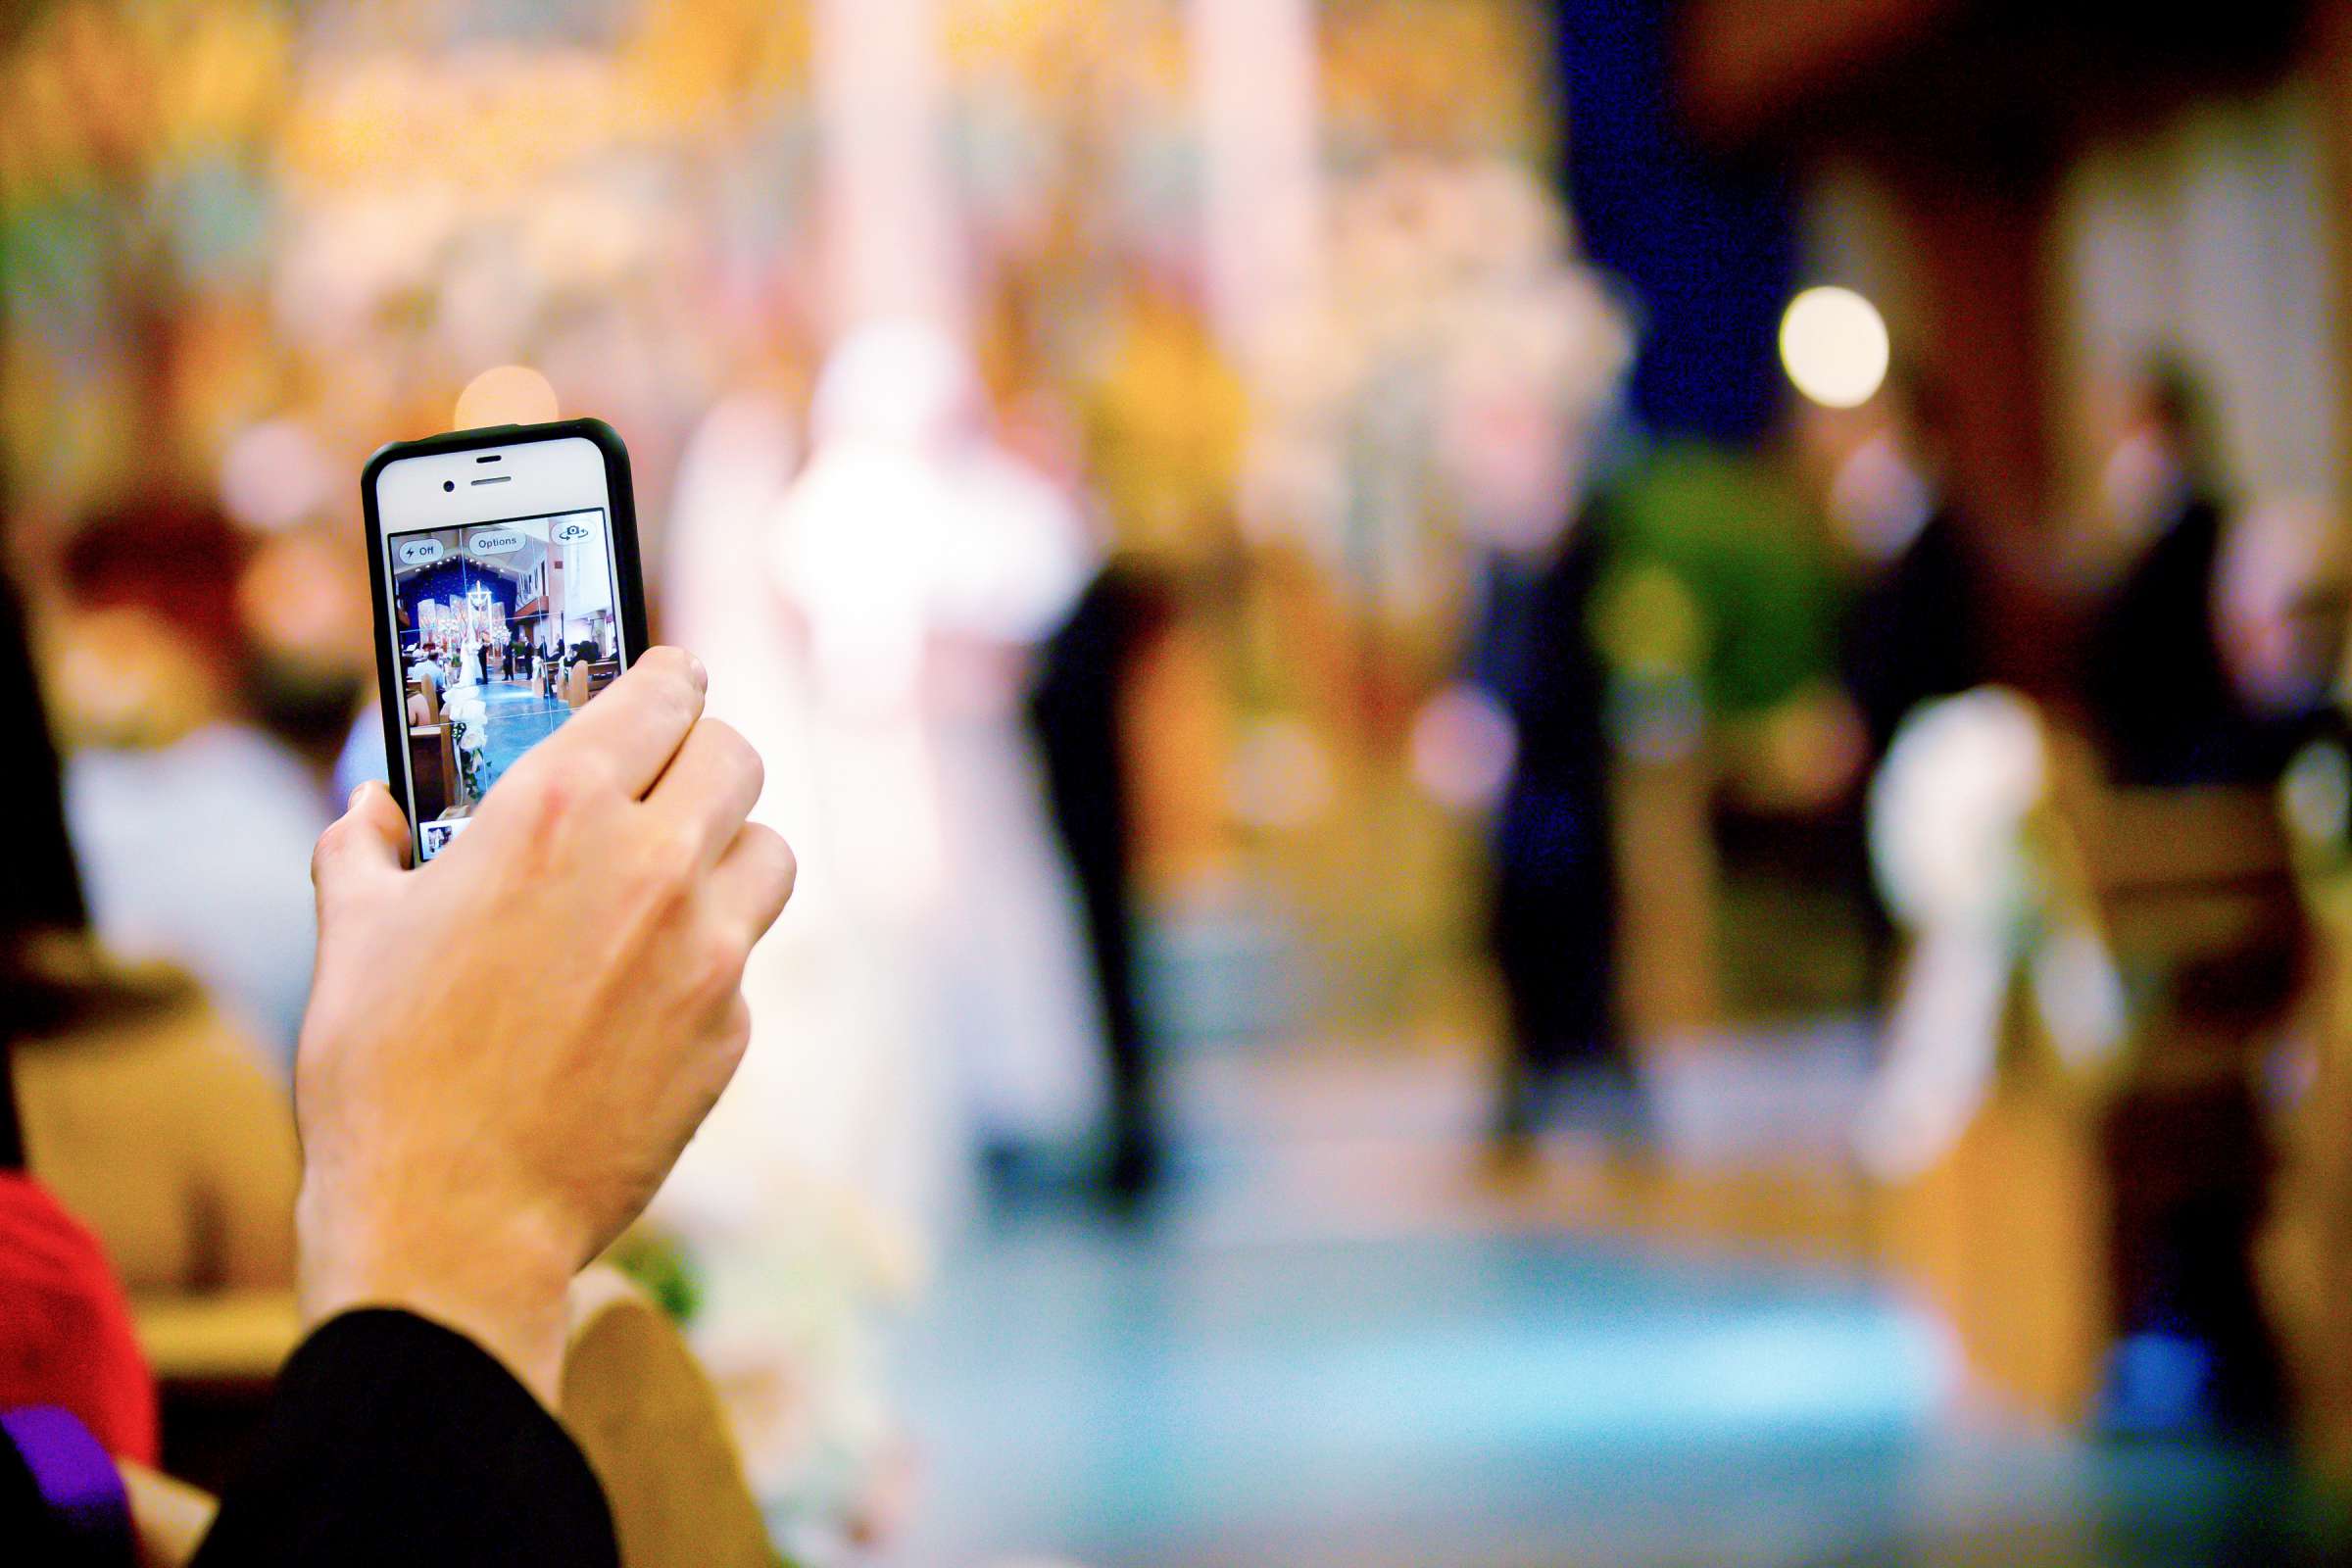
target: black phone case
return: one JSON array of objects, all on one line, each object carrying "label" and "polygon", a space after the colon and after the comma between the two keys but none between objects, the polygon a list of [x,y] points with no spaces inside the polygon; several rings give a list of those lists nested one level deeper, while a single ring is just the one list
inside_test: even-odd
[{"label": "black phone case", "polygon": [[580,437],[595,443],[605,462],[618,590],[624,669],[649,644],[648,619],[628,452],[618,433],[599,418],[578,418],[534,425],[506,425],[452,432],[418,440],[389,443],[372,454],[362,470],[361,483],[375,632],[379,694],[384,725],[388,780],[410,821],[412,864],[420,863],[422,843],[413,791],[403,789],[406,770],[392,766],[408,745],[405,693],[395,653],[397,629],[389,623],[387,568],[374,484],[379,473],[390,462],[515,445],[523,442]]}]

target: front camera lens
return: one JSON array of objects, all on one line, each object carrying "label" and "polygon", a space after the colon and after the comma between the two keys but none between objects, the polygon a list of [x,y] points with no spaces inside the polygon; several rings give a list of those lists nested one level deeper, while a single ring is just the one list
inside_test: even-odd
[{"label": "front camera lens", "polygon": [[445,492],[454,492],[455,486],[454,480],[445,480],[443,487]]}]

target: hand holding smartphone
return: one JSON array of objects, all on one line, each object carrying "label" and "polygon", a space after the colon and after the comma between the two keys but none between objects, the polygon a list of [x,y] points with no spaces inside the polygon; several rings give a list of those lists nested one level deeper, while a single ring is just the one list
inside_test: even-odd
[{"label": "hand holding smartphone", "polygon": [[384,447],[369,460],[362,479],[376,624],[378,666],[391,787],[409,815],[416,864],[429,860],[461,833],[497,779],[632,663],[648,645],[646,610],[627,453],[617,434],[600,420],[576,420],[461,432]]},{"label": "hand holding smartphone", "polygon": [[[317,1323],[362,1305],[403,1307],[456,1330],[501,1360],[551,1408],[558,1395],[567,1282],[640,1212],[734,1072],[751,1033],[743,965],[791,894],[795,863],[783,839],[748,817],[764,776],[750,744],[703,710],[708,672],[683,650],[649,648],[625,454],[609,428],[584,422],[468,432],[386,449],[368,465],[365,492],[392,789],[364,785],[312,860],[320,917],[316,976],[295,1073],[305,1173],[299,1225],[304,1311]],[[440,875],[408,872],[463,833],[467,843]]]}]

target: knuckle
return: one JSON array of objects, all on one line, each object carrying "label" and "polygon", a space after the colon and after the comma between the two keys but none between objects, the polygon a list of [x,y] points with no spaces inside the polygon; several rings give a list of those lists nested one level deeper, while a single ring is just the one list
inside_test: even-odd
[{"label": "knuckle", "polygon": [[615,792],[612,767],[599,753],[589,752],[565,760],[563,766],[542,766],[528,774],[526,796],[534,815],[549,824],[563,823],[576,817],[588,803]]},{"label": "knuckle", "polygon": [[732,771],[751,785],[749,792],[756,797],[765,782],[764,762],[756,748],[733,726],[720,719],[705,719],[705,723],[711,725]]},{"label": "knuckle", "polygon": [[498,786],[498,798],[512,800],[535,812],[544,813],[557,805],[559,796],[570,787],[567,781],[578,765],[561,767],[554,765],[544,754],[527,756],[509,770]]},{"label": "knuckle", "polygon": [[747,935],[731,930],[717,940],[719,957],[726,978],[725,989],[731,994],[739,993],[747,968],[753,946]]},{"label": "knuckle", "polygon": [[681,824],[666,829],[658,839],[656,853],[658,884],[669,895],[682,899],[698,891],[701,881],[703,852],[699,834],[689,826]]},{"label": "knuckle", "polygon": [[713,1004],[739,989],[749,952],[737,941],[720,933],[708,933],[697,942],[687,967],[687,981],[690,993],[698,1003]]},{"label": "knuckle", "polygon": [[643,671],[651,697],[680,718],[691,719],[701,711],[702,696],[693,675],[694,663],[682,651],[665,647],[650,651],[636,668]]},{"label": "knuckle", "polygon": [[688,903],[699,887],[698,866],[701,851],[693,833],[681,825],[664,825],[648,830],[639,871],[641,887],[657,907],[674,909]]},{"label": "knuckle", "polygon": [[364,823],[347,814],[329,824],[314,843],[310,862],[310,874],[314,889],[323,902],[341,903],[349,898],[350,879],[337,877],[336,863],[357,848],[354,840],[371,830]]},{"label": "knuckle", "polygon": [[341,852],[350,832],[349,817],[344,817],[330,823],[315,842],[310,860],[310,873],[315,887],[323,887],[325,869]]},{"label": "knuckle", "polygon": [[658,697],[673,722],[683,725],[691,725],[698,717],[700,710],[700,697],[682,675],[666,672],[657,688]]},{"label": "knuckle", "polygon": [[724,1022],[720,1038],[721,1047],[729,1056],[739,1058],[748,1048],[752,1037],[753,1019],[749,1004],[738,990],[733,1000]]},{"label": "knuckle", "polygon": [[578,799],[585,800],[619,796],[622,792],[618,767],[609,751],[592,749],[559,771],[559,776],[571,786]]},{"label": "knuckle", "polygon": [[767,867],[769,884],[775,895],[774,902],[779,906],[788,901],[797,883],[799,864],[797,855],[790,844],[782,835],[771,828],[756,824],[755,842]]},{"label": "knuckle", "polygon": [[607,792],[604,780],[610,770],[592,756],[565,760],[560,766],[529,757],[502,781],[483,809],[512,819],[512,826],[521,830],[505,841],[533,872],[552,871],[580,850],[584,822]]}]

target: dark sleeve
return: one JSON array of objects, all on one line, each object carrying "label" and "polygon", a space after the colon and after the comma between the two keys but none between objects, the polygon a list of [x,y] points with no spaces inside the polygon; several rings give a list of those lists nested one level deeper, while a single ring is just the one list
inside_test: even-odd
[{"label": "dark sleeve", "polygon": [[1863,715],[1875,751],[1884,755],[1901,721],[1920,704],[1968,690],[1984,678],[1983,639],[1978,622],[1985,592],[1981,567],[1967,543],[1963,524],[1950,514],[1938,514],[1928,522],[1911,548],[1880,579],[1863,588],[1847,609],[1841,657],[1845,681]]},{"label": "dark sleeve", "polygon": [[224,1495],[218,1522],[195,1559],[197,1568],[277,1568],[281,1565],[432,1565],[445,1568],[529,1563],[561,1568],[617,1568],[617,1549],[606,1498],[580,1451],[557,1421],[502,1364],[464,1337],[406,1312],[369,1309],[337,1317],[314,1333],[287,1363],[253,1462]]}]

